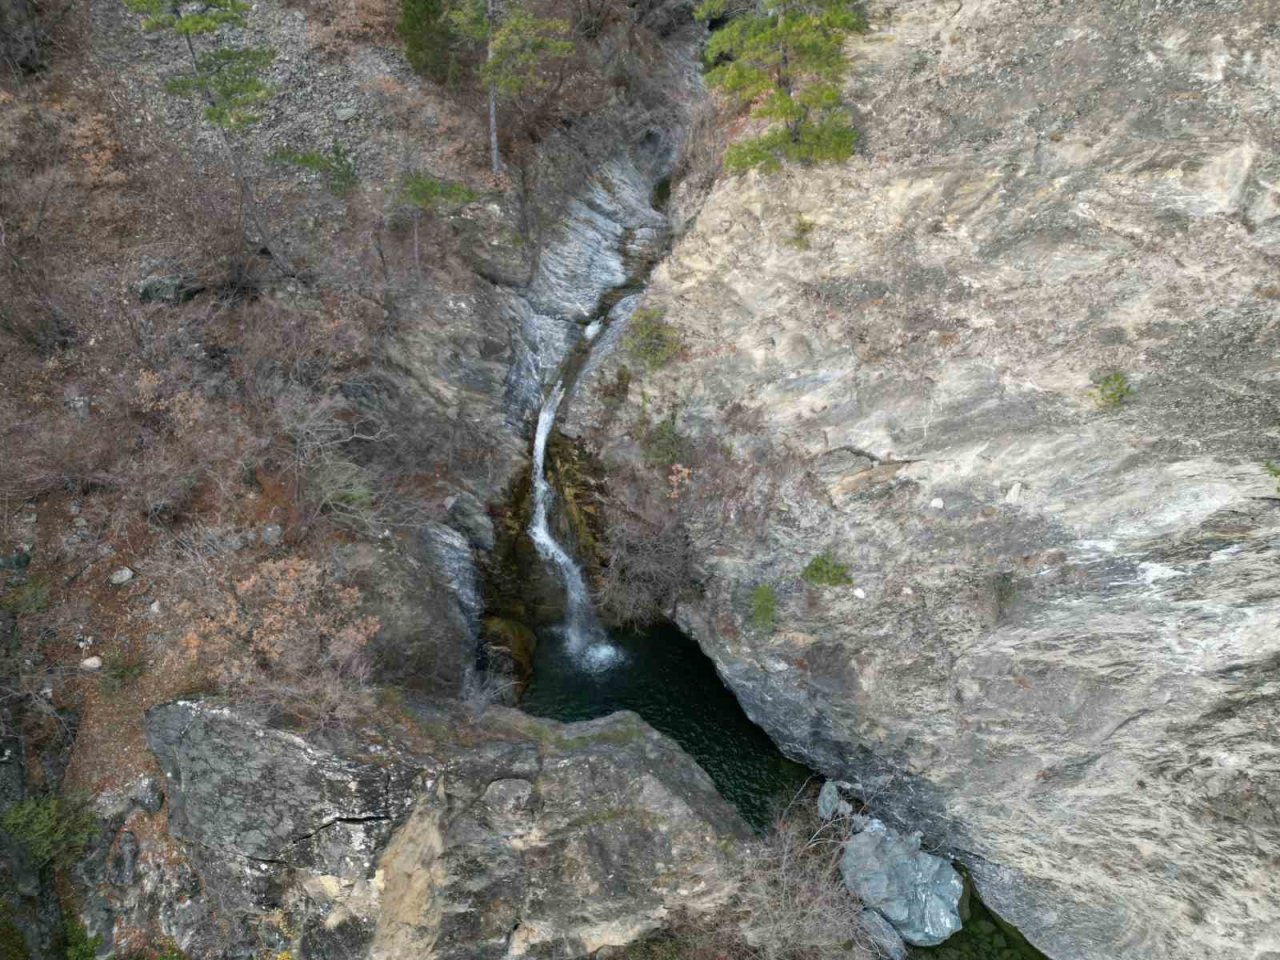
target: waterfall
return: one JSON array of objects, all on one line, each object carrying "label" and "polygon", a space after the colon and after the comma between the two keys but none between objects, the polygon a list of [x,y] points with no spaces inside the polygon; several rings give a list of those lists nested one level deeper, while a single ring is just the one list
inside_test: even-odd
[{"label": "waterfall", "polygon": [[558,572],[565,587],[567,598],[566,621],[561,628],[569,651],[583,666],[597,670],[606,668],[620,659],[621,653],[610,641],[594,614],[584,576],[575,561],[549,531],[548,510],[552,492],[546,476],[545,451],[558,411],[566,392],[564,381],[559,380],[540,409],[535,437],[532,468],[533,512],[528,532],[539,555]]}]

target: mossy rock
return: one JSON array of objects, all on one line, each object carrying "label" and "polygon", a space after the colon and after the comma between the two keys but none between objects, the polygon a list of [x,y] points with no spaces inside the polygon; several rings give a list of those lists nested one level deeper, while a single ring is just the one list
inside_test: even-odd
[{"label": "mossy rock", "polygon": [[604,533],[596,505],[603,487],[603,467],[578,445],[561,437],[555,437],[551,442],[548,453],[550,479],[559,496],[563,519],[567,521],[574,540],[574,552],[579,561],[590,568],[598,565],[601,539]]}]

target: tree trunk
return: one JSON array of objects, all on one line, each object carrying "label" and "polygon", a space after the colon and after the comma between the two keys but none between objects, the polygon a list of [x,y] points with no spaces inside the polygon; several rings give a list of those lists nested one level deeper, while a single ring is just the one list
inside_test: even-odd
[{"label": "tree trunk", "polygon": [[497,120],[496,91],[492,81],[489,86],[488,96],[490,147],[492,168],[492,172],[495,177],[499,176],[503,170],[498,145]]},{"label": "tree trunk", "polygon": [[[498,144],[497,117],[497,101],[496,88],[494,83],[491,79],[488,86],[489,131],[492,173],[495,178],[501,175],[502,165]],[[492,36],[497,24],[497,8],[498,0],[486,0],[486,10],[488,22],[489,35],[486,52],[486,62],[492,62]]]}]

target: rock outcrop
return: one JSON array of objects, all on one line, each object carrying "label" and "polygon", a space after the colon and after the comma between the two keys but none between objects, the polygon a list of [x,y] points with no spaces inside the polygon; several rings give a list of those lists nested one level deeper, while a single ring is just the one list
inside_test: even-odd
[{"label": "rock outcrop", "polygon": [[631,713],[567,726],[496,708],[477,716],[457,706],[431,708],[403,731],[414,743],[364,735],[301,738],[223,704],[181,701],[154,708],[148,716],[148,739],[164,773],[164,807],[139,790],[106,813],[115,835],[80,871],[84,920],[106,945],[122,951],[170,937],[192,958],[292,955],[311,958],[483,958],[522,955],[584,956],[605,945],[622,945],[657,928],[675,909],[697,913],[717,908],[730,894],[738,844],[750,833],[690,757]]},{"label": "rock outcrop", "polygon": [[[1280,495],[1262,463],[1280,453],[1280,154],[1280,39],[1271,0],[1030,4],[1009,0],[907,0],[872,5],[873,31],[854,42],[857,67],[849,92],[864,132],[860,155],[843,166],[723,180],[650,288],[685,341],[682,358],[635,384],[621,413],[601,400],[625,354],[595,371],[566,425],[614,466],[640,463],[645,426],[671,414],[692,476],[674,488],[703,580],[701,596],[680,605],[679,620],[711,656],[746,708],[790,753],[859,786],[886,818],[964,861],[985,901],[1056,960],[1243,960],[1280,952],[1280,887],[1273,861],[1280,829],[1276,698],[1280,679]],[[811,586],[798,575],[821,552],[848,566],[849,586]],[[777,593],[777,628],[750,623],[751,591],[763,583]]]}]

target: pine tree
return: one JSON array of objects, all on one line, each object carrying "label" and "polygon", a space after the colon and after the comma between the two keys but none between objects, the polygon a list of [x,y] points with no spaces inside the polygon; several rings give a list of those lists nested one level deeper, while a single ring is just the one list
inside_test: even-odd
[{"label": "pine tree", "polygon": [[488,92],[490,142],[494,175],[500,173],[501,165],[498,151],[497,106],[500,99],[519,109],[523,98],[545,91],[551,83],[546,71],[547,65],[573,54],[574,46],[569,38],[570,24],[564,19],[539,17],[522,4],[513,3],[499,11],[497,0],[464,0],[450,15],[450,23],[457,34],[485,48],[485,61],[479,75]]},{"label": "pine tree", "polygon": [[[840,100],[840,86],[848,71],[848,60],[842,48],[847,35],[866,27],[849,0],[760,0],[753,12],[739,14],[712,35],[707,47],[707,82],[743,103],[754,105],[751,116],[772,122],[762,135],[732,145],[725,153],[725,167],[734,172],[756,167],[768,172],[779,169],[784,160],[808,164],[839,161],[851,155],[856,137],[851,118]],[[729,0],[706,0],[695,14],[699,19],[714,20],[730,12]]]},{"label": "pine tree", "polygon": [[397,195],[398,202],[410,211],[413,227],[413,244],[415,267],[420,269],[420,224],[424,215],[440,209],[476,200],[479,196],[463,185],[440,180],[420,171],[411,171],[404,177]]},{"label": "pine tree", "polygon": [[568,37],[571,25],[564,19],[536,17],[525,8],[515,6],[509,10],[490,35],[490,57],[483,71],[485,78],[493,83],[500,97],[513,101],[548,87],[552,81],[543,73],[546,63],[571,55],[574,48]]},{"label": "pine tree", "polygon": [[228,42],[226,30],[245,27],[249,4],[240,0],[203,0],[197,7],[170,0],[123,0],[127,9],[143,16],[142,26],[147,31],[168,31],[181,40],[189,58],[190,72],[167,81],[166,90],[174,95],[198,96],[204,105],[202,117],[219,131],[241,196],[243,210],[270,251],[273,260],[285,274],[293,273],[286,258],[269,244],[269,236],[258,217],[256,197],[233,135],[251,126],[259,120],[256,109],[272,95],[263,73],[275,58],[271,48],[237,46]]},{"label": "pine tree", "polygon": [[[253,110],[269,97],[271,90],[261,75],[274,59],[274,52],[264,47],[238,47],[223,43],[215,34],[227,27],[244,27],[248,4],[238,0],[206,0],[197,8],[184,10],[183,6],[170,0],[124,0],[127,9],[144,16],[143,28],[150,31],[169,30],[182,39],[189,55],[191,73],[170,80],[165,87],[169,92],[180,95],[198,94],[205,103],[204,118],[223,131],[241,130],[259,119]],[[197,51],[196,41],[203,36],[213,40],[212,48],[204,52]]]},{"label": "pine tree", "polygon": [[399,33],[405,44],[405,55],[411,67],[419,73],[438,83],[449,85],[457,83],[463,74],[464,64],[456,48],[460,42],[449,21],[449,9],[445,0],[402,0]]}]

